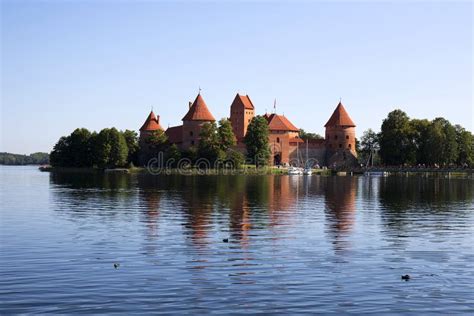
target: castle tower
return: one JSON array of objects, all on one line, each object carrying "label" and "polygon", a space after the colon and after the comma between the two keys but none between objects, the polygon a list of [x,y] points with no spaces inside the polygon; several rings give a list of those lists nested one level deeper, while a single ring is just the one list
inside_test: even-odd
[{"label": "castle tower", "polygon": [[197,146],[199,143],[199,136],[201,129],[202,125],[207,122],[215,122],[215,119],[209,110],[205,102],[200,93],[199,93],[193,103],[189,105],[189,109],[186,115],[182,118],[183,123],[182,134],[182,147],[186,149],[192,146]]},{"label": "castle tower", "polygon": [[144,140],[148,136],[154,131],[157,130],[162,130],[164,129],[160,126],[159,121],[160,116],[155,116],[154,112],[152,110],[144,123],[140,129],[140,141]]},{"label": "castle tower", "polygon": [[255,114],[255,109],[253,104],[248,95],[243,96],[237,93],[231,105],[230,110],[230,119],[232,126],[234,134],[237,140],[237,145],[242,144],[249,124]]},{"label": "castle tower", "polygon": [[[326,144],[326,148],[329,154],[328,158],[335,153],[338,153],[338,159],[346,159],[345,153],[351,153],[355,157],[357,156],[355,146],[355,128],[356,126],[345,109],[341,101],[339,103],[328,121],[325,125],[326,130],[325,134]],[[328,161],[331,166],[332,162]]]},{"label": "castle tower", "polygon": [[152,156],[153,154],[152,146],[147,142],[147,138],[155,131],[160,130],[164,130],[159,123],[159,116],[155,116],[154,112],[151,111],[146,120],[140,129],[139,140],[140,152],[138,157],[138,161],[140,165],[145,165]]}]

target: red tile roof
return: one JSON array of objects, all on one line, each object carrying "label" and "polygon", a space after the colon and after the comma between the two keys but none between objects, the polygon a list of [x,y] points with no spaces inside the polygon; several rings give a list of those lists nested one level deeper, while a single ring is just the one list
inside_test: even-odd
[{"label": "red tile roof", "polygon": [[244,96],[237,93],[235,98],[231,105],[231,107],[239,106],[240,107],[244,107],[245,109],[249,109],[253,110],[254,108],[254,106],[248,95],[246,95]]},{"label": "red tile roof", "polygon": [[325,125],[325,127],[332,126],[330,127],[339,126],[354,127],[356,126],[345,109],[341,102],[340,101],[330,118]]},{"label": "red tile roof", "polygon": [[160,116],[156,117],[153,111],[152,110],[144,123],[140,129],[140,131],[146,131],[163,130],[159,123],[159,117]]},{"label": "red tile roof", "polygon": [[189,110],[182,120],[185,121],[215,121],[215,119],[209,110],[204,100],[200,94],[199,92],[195,100],[189,109]]},{"label": "red tile roof", "polygon": [[183,126],[182,125],[178,125],[180,126],[169,127],[165,132],[168,138],[168,141],[173,144],[182,142],[182,130]]},{"label": "red tile roof", "polygon": [[267,120],[269,127],[270,130],[281,131],[299,131],[299,129],[295,126],[283,115],[279,115],[274,113],[274,114],[269,115],[265,114],[264,116]]}]

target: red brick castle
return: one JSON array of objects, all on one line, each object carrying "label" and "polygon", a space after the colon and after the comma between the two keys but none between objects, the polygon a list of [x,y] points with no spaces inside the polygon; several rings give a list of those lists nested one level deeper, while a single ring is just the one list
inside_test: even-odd
[{"label": "red brick castle", "polygon": [[[271,164],[290,164],[307,157],[312,159],[322,166],[335,167],[345,165],[352,165],[356,163],[355,139],[355,125],[340,101],[333,113],[325,125],[325,139],[318,139],[303,141],[299,135],[299,129],[285,116],[274,113],[270,114],[264,114],[269,126],[269,142],[271,150]],[[170,127],[165,131],[169,142],[184,150],[199,144],[199,135],[203,124],[207,122],[215,122],[214,117],[207,106],[200,92],[194,101],[189,103],[188,113],[182,118],[183,124],[178,126]],[[236,149],[244,153],[246,150],[244,140],[248,126],[255,115],[255,107],[249,96],[237,94],[230,107],[230,119],[237,142]],[[142,149],[146,147],[146,138],[155,130],[164,130],[159,123],[159,117],[151,111],[145,122],[140,129],[140,144]]]}]

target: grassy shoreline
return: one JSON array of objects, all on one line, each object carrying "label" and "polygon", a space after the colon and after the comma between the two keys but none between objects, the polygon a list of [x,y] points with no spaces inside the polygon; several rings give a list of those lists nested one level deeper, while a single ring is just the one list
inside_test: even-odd
[{"label": "grassy shoreline", "polygon": [[[120,168],[112,169],[87,168],[54,167],[48,166],[43,166],[38,169],[44,172],[79,173],[103,173],[139,174],[162,175],[216,175],[288,175],[287,168],[264,167],[260,168],[253,166],[245,166],[242,168],[234,170],[210,169],[204,170],[200,170],[196,168],[192,168],[183,170],[173,169],[163,169],[155,173],[150,172],[147,168],[143,167]],[[373,174],[377,176],[401,176],[405,177],[410,176],[435,177],[448,178],[474,178],[474,174],[472,169],[467,169],[464,171],[447,171],[440,170],[435,172],[430,170],[423,170],[403,171],[388,169],[380,170],[381,174]],[[328,169],[313,169],[313,175],[328,176],[351,176],[362,175],[365,173],[361,170],[353,171],[339,171]]]}]

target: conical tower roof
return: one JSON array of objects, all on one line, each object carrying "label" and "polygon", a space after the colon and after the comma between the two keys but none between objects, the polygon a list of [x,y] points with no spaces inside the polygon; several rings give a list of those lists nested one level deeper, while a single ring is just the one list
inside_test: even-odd
[{"label": "conical tower roof", "polygon": [[196,98],[195,100],[189,109],[189,110],[182,120],[185,121],[215,121],[215,119],[209,110],[205,102],[200,93],[199,93]]},{"label": "conical tower roof", "polygon": [[354,127],[356,126],[345,109],[342,103],[340,101],[330,118],[325,125],[325,127],[332,127],[341,126],[350,127]]},{"label": "conical tower roof", "polygon": [[156,117],[153,111],[152,110],[144,123],[140,129],[140,131],[146,131],[163,130],[159,123],[159,117],[160,116]]}]

